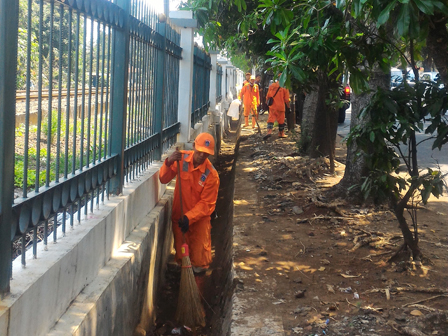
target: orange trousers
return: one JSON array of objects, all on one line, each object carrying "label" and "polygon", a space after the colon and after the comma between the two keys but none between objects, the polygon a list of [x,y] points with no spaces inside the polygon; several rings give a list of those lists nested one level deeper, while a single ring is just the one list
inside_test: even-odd
[{"label": "orange trousers", "polygon": [[255,128],[256,124],[256,122],[258,119],[258,112],[257,108],[254,108],[252,104],[251,104],[246,105],[248,106],[244,105],[244,112],[245,122],[245,126],[248,126],[249,124],[249,116],[252,116],[252,128]]},{"label": "orange trousers", "polygon": [[269,114],[267,122],[272,124],[276,121],[277,121],[279,125],[285,123],[285,111],[281,111],[272,109],[269,109]]},{"label": "orange trousers", "polygon": [[[210,217],[206,217],[190,225],[189,229],[185,235],[185,240],[189,247],[190,261],[193,266],[204,268],[208,268],[212,260],[211,247],[211,228]],[[175,259],[177,263],[181,264],[182,258],[181,246],[183,245],[183,237],[177,221],[173,221],[172,225],[174,236],[174,242],[176,253]]]}]

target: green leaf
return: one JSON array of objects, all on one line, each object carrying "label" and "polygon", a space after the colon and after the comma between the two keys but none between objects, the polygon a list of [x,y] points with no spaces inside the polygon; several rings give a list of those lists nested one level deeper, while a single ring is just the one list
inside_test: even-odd
[{"label": "green leaf", "polygon": [[432,188],[430,185],[428,185],[422,190],[421,194],[422,200],[424,204],[426,204],[431,194]]},{"label": "green leaf", "polygon": [[336,0],[336,8],[341,9],[345,6],[345,0]]},{"label": "green leaf", "polygon": [[394,0],[390,3],[386,6],[386,7],[380,14],[377,21],[377,26],[380,26],[387,22],[388,18],[389,20],[390,13],[397,1],[398,0]]},{"label": "green leaf", "polygon": [[404,4],[401,9],[399,15],[398,15],[396,24],[398,32],[399,35],[403,36],[407,35],[408,31],[409,31],[410,17],[409,9],[410,9],[409,4]]},{"label": "green leaf", "polygon": [[373,143],[375,140],[375,134],[372,130],[370,133],[370,141]]},{"label": "green leaf", "polygon": [[433,15],[434,7],[432,0],[413,0],[416,5],[419,9],[419,10],[428,15]]},{"label": "green leaf", "polygon": [[448,7],[443,3],[439,1],[434,1],[433,4],[435,8],[436,8],[441,12],[446,15],[448,15]]},{"label": "green leaf", "polygon": [[359,16],[360,12],[361,12],[362,6],[361,2],[358,0],[353,0],[354,15],[355,17]]},{"label": "green leaf", "polygon": [[311,18],[310,16],[306,16],[303,22],[303,28],[306,29],[308,28],[308,25]]},{"label": "green leaf", "polygon": [[279,79],[279,83],[281,87],[282,85],[282,88],[285,84],[287,78],[287,74],[286,71],[283,71]]},{"label": "green leaf", "polygon": [[265,43],[269,44],[274,43],[280,43],[280,41],[275,39],[270,39]]}]

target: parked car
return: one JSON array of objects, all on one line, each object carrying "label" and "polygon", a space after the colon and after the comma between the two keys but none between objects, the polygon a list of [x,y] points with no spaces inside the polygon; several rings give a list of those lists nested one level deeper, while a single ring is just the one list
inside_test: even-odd
[{"label": "parked car", "polygon": [[440,84],[439,85],[439,89],[443,89],[444,88],[444,84],[440,83],[440,76],[438,72],[423,72],[420,76],[420,80],[427,81],[429,81]]},{"label": "parked car", "polygon": [[347,83],[343,88],[341,95],[341,100],[342,100],[346,101],[340,109],[339,107],[338,119],[338,123],[344,123],[346,116],[346,110],[350,107],[350,103],[351,89],[349,85]]},{"label": "parked car", "polygon": [[392,90],[402,84],[403,80],[403,75],[405,72],[408,85],[412,86],[415,85],[415,77],[413,72],[411,68],[408,68],[404,73],[402,69],[395,68],[391,68],[391,81],[390,85]]},{"label": "parked car", "polygon": [[439,73],[437,72],[423,72],[420,76],[420,80],[423,80],[428,81],[437,82],[439,78]]}]

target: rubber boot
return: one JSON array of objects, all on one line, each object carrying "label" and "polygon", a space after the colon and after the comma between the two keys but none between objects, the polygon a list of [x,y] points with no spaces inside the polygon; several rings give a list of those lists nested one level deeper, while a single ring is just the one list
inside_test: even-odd
[{"label": "rubber boot", "polygon": [[279,138],[286,138],[287,137],[284,132],[285,131],[280,131],[278,135]]},{"label": "rubber boot", "polygon": [[269,128],[267,132],[268,135],[272,135],[273,130],[271,129],[273,128]]},{"label": "rubber boot", "polygon": [[249,117],[248,116],[246,117],[245,115],[245,122],[244,127],[248,127],[249,125]]},{"label": "rubber boot", "polygon": [[286,136],[284,132],[285,124],[279,124],[279,138],[286,138]]}]

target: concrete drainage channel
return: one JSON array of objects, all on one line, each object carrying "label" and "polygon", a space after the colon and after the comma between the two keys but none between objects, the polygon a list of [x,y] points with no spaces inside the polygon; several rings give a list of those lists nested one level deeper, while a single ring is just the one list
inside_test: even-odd
[{"label": "concrete drainage channel", "polygon": [[212,239],[215,249],[215,253],[214,260],[212,264],[212,274],[210,290],[210,294],[217,299],[214,303],[214,313],[210,321],[210,335],[231,335],[232,299],[234,290],[233,259],[233,213],[234,206],[233,202],[236,159],[237,161],[240,138],[239,127],[235,133],[233,145],[228,150],[228,154],[224,149],[216,166],[220,173],[221,183],[217,206],[217,213],[218,217],[212,223]]},{"label": "concrete drainage channel", "polygon": [[[220,175],[220,187],[216,209],[217,218],[212,219],[212,229],[213,261],[210,269],[207,273],[205,304],[207,326],[197,335],[218,336],[231,334],[232,308],[232,302],[234,290],[233,253],[233,201],[236,160],[240,142],[240,121],[232,122],[232,129],[223,140],[220,155],[214,164]],[[180,271],[172,259],[168,265],[162,292],[159,296],[160,300],[157,304],[157,320],[153,330],[145,335],[171,335],[175,327],[174,318],[178,294],[178,286],[180,279]]]}]

